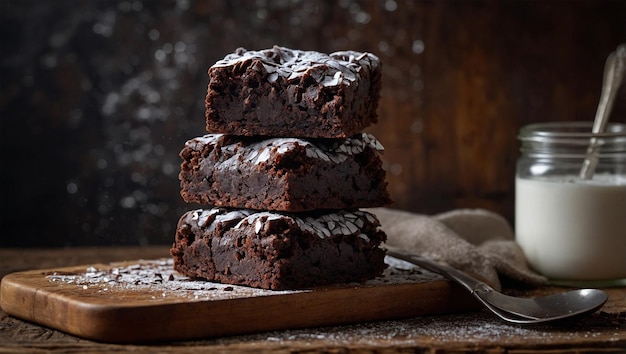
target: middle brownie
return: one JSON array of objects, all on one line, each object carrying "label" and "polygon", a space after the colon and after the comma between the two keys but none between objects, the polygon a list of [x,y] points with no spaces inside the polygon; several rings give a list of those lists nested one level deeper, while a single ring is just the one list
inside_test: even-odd
[{"label": "middle brownie", "polygon": [[371,134],[361,133],[350,138],[340,139],[319,139],[242,137],[219,134],[210,134],[187,141],[180,155],[183,160],[179,177],[181,184],[181,195],[185,201],[222,207],[298,212],[322,209],[343,209],[385,206],[391,203],[387,188],[385,174],[379,154],[384,148]]}]

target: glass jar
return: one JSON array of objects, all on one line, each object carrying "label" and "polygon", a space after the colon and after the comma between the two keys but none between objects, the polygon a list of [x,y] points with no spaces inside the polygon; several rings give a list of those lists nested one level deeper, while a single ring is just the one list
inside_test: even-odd
[{"label": "glass jar", "polygon": [[[614,123],[608,125],[604,134],[592,134],[592,122],[549,122],[529,125],[522,128],[518,137],[521,142],[521,154],[517,163],[515,187],[515,226],[516,240],[524,252],[530,266],[538,272],[557,282],[577,282],[582,283],[599,282],[620,283],[626,281],[626,124]],[[591,178],[581,177],[581,171],[585,160],[589,158],[588,149],[593,140],[597,145],[597,164]]]}]

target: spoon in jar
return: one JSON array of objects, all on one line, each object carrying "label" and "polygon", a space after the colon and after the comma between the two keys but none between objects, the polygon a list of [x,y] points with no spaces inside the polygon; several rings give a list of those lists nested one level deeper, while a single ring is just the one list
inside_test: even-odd
[{"label": "spoon in jar", "polygon": [[608,295],[603,291],[595,289],[582,289],[534,298],[523,298],[506,295],[498,292],[488,285],[454,268],[417,255],[395,250],[388,250],[386,255],[414,264],[443,276],[458,283],[471,292],[473,296],[486,307],[499,317],[509,322],[521,324],[532,324],[555,321],[584,315],[598,310],[608,300]]},{"label": "spoon in jar", "polygon": [[[626,44],[621,44],[616,50],[609,55],[606,61],[602,86],[601,96],[598,105],[592,129],[592,133],[596,134],[604,132],[613,106],[616,94],[621,84],[626,66]],[[586,180],[591,179],[595,171],[598,160],[598,151],[599,147],[597,139],[594,136],[590,141],[584,161],[580,171],[579,177]]]}]

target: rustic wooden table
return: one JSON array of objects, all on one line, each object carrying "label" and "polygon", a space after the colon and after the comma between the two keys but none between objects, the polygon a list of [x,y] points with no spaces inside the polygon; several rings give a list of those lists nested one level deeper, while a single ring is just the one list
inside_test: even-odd
[{"label": "rustic wooden table", "polygon": [[[264,351],[279,352],[406,352],[429,353],[471,352],[490,353],[534,353],[549,352],[582,353],[601,352],[614,353],[626,351],[626,288],[608,288],[609,300],[599,312],[573,323],[556,325],[521,326],[504,323],[485,311],[421,317],[409,319],[307,329],[277,331],[246,335],[150,345],[123,345],[100,343],[82,339],[54,330],[14,318],[0,311],[0,353],[75,352],[87,353],[117,351],[175,353],[218,351],[260,352]],[[168,247],[38,249],[0,249],[0,277],[16,271],[138,259],[151,259],[167,257]],[[561,290],[553,287],[535,289],[504,289],[508,292],[522,296],[538,295]]]}]

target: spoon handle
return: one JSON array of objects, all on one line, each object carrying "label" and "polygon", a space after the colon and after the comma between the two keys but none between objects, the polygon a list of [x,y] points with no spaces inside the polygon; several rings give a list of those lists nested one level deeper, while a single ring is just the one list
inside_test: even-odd
[{"label": "spoon handle", "polygon": [[[626,44],[622,44],[613,52],[608,57],[606,61],[600,100],[597,109],[592,129],[592,133],[596,134],[604,132],[613,106],[616,94],[622,82],[623,76],[626,69]],[[580,179],[590,179],[594,174],[598,159],[598,142],[596,138],[591,138],[589,146],[580,173]]]},{"label": "spoon handle", "polygon": [[421,267],[455,281],[473,293],[478,290],[484,290],[486,289],[493,290],[489,285],[472,277],[465,273],[447,265],[440,263],[434,261],[418,255],[398,250],[387,250],[387,255],[397,258]]}]

